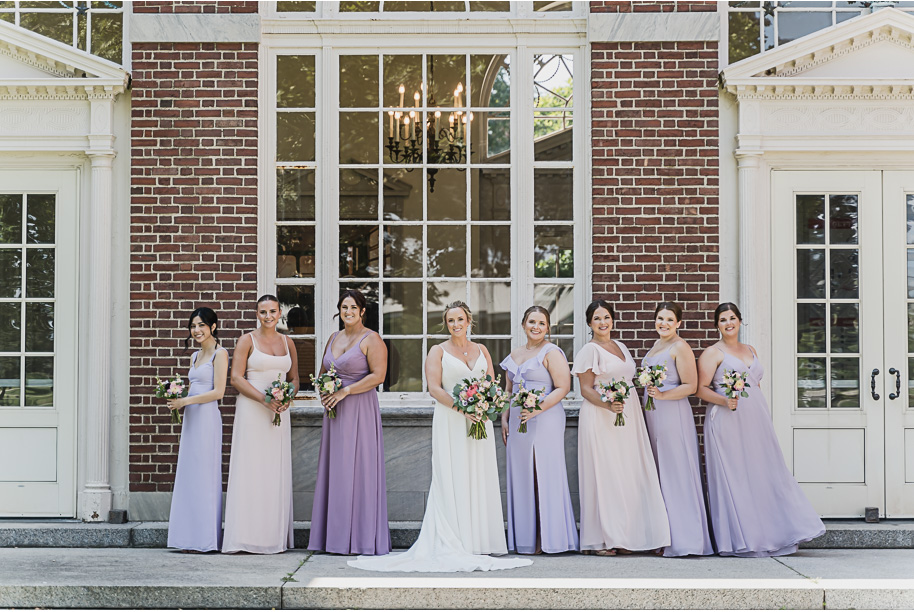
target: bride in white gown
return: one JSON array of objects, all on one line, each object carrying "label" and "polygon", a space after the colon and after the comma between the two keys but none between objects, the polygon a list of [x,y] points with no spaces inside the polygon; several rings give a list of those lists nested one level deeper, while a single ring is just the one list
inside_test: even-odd
[{"label": "bride in white gown", "polygon": [[448,305],[443,318],[452,338],[430,349],[425,366],[430,395],[436,400],[432,429],[432,480],[420,534],[414,545],[406,552],[377,557],[364,555],[348,563],[352,567],[368,570],[394,572],[459,572],[507,569],[530,565],[531,560],[511,558],[498,559],[488,555],[506,555],[507,551],[492,423],[486,422],[487,439],[477,441],[467,436],[472,418],[456,410],[450,391],[461,379],[494,374],[491,357],[484,346],[468,341],[466,334],[472,323],[470,309],[460,301]]}]

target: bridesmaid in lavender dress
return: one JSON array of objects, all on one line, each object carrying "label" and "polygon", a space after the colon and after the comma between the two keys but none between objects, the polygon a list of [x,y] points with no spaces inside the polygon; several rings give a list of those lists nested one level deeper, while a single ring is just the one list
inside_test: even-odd
[{"label": "bridesmaid in lavender dress", "polygon": [[[727,556],[760,557],[787,555],[796,552],[799,544],[817,537],[825,532],[824,525],[787,467],[773,429],[770,410],[760,388],[763,370],[755,349],[738,341],[742,315],[734,303],[722,303],[713,315],[722,339],[704,352],[699,361],[698,397],[708,402],[704,428],[706,465],[712,526],[719,554]],[[726,369],[748,373],[748,398],[728,399],[722,392],[723,377]]]},{"label": "bridesmaid in lavender dress", "polygon": [[191,337],[201,348],[192,355],[189,375],[190,387],[188,396],[168,401],[168,409],[183,409],[183,419],[177,467],[171,505],[167,546],[191,552],[219,551],[222,537],[222,422],[218,402],[224,396],[228,367],[228,355],[225,349],[218,346],[216,313],[211,308],[201,307],[192,312],[188,326],[190,335],[185,341],[185,349]]},{"label": "bridesmaid in lavender dress", "polygon": [[336,408],[336,417],[332,419],[324,414],[316,485],[311,520],[309,549],[341,554],[386,555],[391,549],[387,510],[386,481],[383,440],[377,388],[385,378],[388,354],[384,343],[378,334],[366,328],[363,321],[367,305],[365,297],[355,289],[342,292],[337,308],[345,329],[332,335],[324,352],[321,374],[334,366],[343,384],[342,390],[321,397],[325,410]]},{"label": "bridesmaid in lavender dress", "polygon": [[692,349],[677,333],[681,324],[682,309],[677,303],[661,302],[655,310],[655,327],[659,338],[642,362],[643,366],[666,365],[666,378],[659,388],[651,386],[645,392],[645,405],[649,396],[654,398],[655,408],[644,412],[654,457],[658,468],[661,489],[670,525],[671,545],[664,548],[663,556],[710,555],[714,553],[710,540],[701,478],[696,428],[688,397],[696,391],[697,381],[695,358]]},{"label": "bridesmaid in lavender dress", "polygon": [[[280,404],[276,399],[266,400],[265,391],[277,377],[292,384],[294,397],[299,388],[297,354],[292,340],[275,331],[280,318],[280,303],[274,295],[263,295],[257,302],[258,329],[241,337],[234,350],[231,379],[232,385],[239,393],[236,404],[225,515],[225,526],[222,552],[229,553],[242,551],[261,554],[276,554],[294,547],[292,503],[291,446],[291,423],[287,413],[290,403]],[[273,420],[277,413],[281,416],[280,426],[274,426]]]},{"label": "bridesmaid in lavender dress", "polygon": [[[562,401],[571,389],[571,373],[563,350],[545,339],[550,326],[549,311],[540,306],[531,306],[523,315],[522,324],[527,340],[524,346],[518,347],[499,364],[507,373],[510,392],[522,386],[529,390],[544,390],[546,394],[541,410],[529,411],[513,406],[502,415],[501,430],[506,447],[507,469],[507,514],[508,520],[507,547],[521,554],[557,553],[578,549],[578,536],[567,478],[564,441],[565,415]],[[527,423],[527,433],[517,433],[521,422]]]}]

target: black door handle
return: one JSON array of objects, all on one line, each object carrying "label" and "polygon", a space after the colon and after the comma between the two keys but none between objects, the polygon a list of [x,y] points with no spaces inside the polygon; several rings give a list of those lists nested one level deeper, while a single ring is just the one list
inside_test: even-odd
[{"label": "black door handle", "polygon": [[871,395],[874,400],[880,400],[880,395],[876,391],[876,383],[875,378],[880,372],[879,370],[874,368],[871,374]]},{"label": "black door handle", "polygon": [[889,375],[894,374],[896,378],[896,390],[894,393],[890,393],[889,398],[890,400],[894,400],[900,397],[901,395],[900,391],[901,387],[900,376],[900,371],[895,368],[890,368]]}]

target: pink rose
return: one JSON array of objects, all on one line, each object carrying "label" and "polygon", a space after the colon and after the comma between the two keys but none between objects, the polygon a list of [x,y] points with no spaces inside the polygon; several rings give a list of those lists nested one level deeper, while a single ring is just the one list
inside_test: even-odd
[{"label": "pink rose", "polygon": [[742,391],[745,385],[744,381],[740,380],[734,384],[734,389],[737,391]]}]

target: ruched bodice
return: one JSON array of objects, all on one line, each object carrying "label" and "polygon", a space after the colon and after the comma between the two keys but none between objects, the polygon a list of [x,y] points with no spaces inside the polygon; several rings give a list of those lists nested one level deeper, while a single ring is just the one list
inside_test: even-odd
[{"label": "ruched bodice", "polygon": [[365,332],[355,344],[338,357],[333,357],[333,345],[340,333],[334,334],[322,361],[323,366],[327,371],[331,366],[335,366],[335,371],[340,378],[344,386],[350,385],[364,378],[370,371],[366,355],[359,348],[361,343],[371,332],[370,330]]}]

